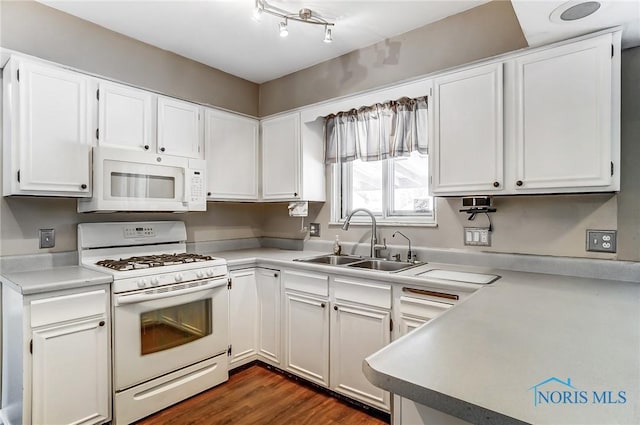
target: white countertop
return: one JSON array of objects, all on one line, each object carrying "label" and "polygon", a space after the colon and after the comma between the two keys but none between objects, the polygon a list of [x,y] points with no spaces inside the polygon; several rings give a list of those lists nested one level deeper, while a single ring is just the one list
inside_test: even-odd
[{"label": "white countertop", "polygon": [[[364,364],[364,371],[371,382],[384,389],[476,424],[506,424],[519,423],[550,424],[640,424],[640,284],[635,283],[520,272],[446,264],[429,263],[404,272],[391,274],[307,263],[290,263],[293,259],[325,254],[321,252],[257,249],[214,253],[227,259],[231,269],[246,265],[302,266],[327,273],[331,272],[403,283],[421,283],[432,286],[480,289],[449,311],[369,357]],[[413,276],[432,269],[476,272],[501,275],[500,280],[486,286],[419,278]],[[581,401],[584,393],[587,403],[534,403],[535,389],[544,393],[569,390],[570,395]],[[618,392],[623,390],[626,403],[603,403],[593,399],[595,391],[599,396],[611,390],[610,402],[619,401]],[[571,382],[573,390],[556,381],[532,388],[550,378]]]},{"label": "white countertop", "polygon": [[7,273],[0,276],[0,281],[4,284],[10,284],[17,288],[24,295],[91,286],[108,283],[112,283],[112,276],[108,274],[102,273],[84,268],[79,266],[67,266],[63,267],[56,267],[40,270]]},{"label": "white countertop", "polygon": [[[478,291],[463,303],[367,358],[364,365],[365,374],[372,383],[397,394],[477,424],[515,423],[519,421],[536,424],[640,424],[640,284],[526,273],[505,272],[501,280]],[[585,391],[586,403],[545,403],[541,398],[535,407],[533,386],[553,377],[565,382],[569,379],[576,391]],[[594,392],[612,391],[612,401],[620,400],[617,391],[625,391],[626,404],[593,403]],[[584,400],[573,390],[555,380],[537,388],[544,393],[569,390],[575,400]]]}]

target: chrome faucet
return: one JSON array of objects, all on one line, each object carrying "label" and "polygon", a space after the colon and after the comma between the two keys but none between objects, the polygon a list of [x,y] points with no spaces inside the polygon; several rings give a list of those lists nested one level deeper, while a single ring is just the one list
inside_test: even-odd
[{"label": "chrome faucet", "polygon": [[377,258],[376,252],[379,250],[385,249],[387,248],[385,239],[383,239],[384,243],[381,245],[377,244],[377,225],[375,217],[371,211],[367,209],[363,208],[357,208],[350,213],[347,217],[342,227],[342,229],[346,231],[349,229],[350,221],[355,214],[359,212],[363,212],[369,215],[371,219],[371,231],[370,254],[370,258]]},{"label": "chrome faucet", "polygon": [[397,233],[406,239],[407,239],[408,243],[408,247],[407,260],[408,262],[412,262],[413,260],[413,254],[411,248],[411,240],[405,235],[401,232],[399,231],[397,231],[393,233],[392,237],[395,237]]}]

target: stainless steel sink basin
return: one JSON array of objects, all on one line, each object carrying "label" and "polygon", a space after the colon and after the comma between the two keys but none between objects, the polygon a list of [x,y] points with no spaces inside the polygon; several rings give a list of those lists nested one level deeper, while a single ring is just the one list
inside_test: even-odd
[{"label": "stainless steel sink basin", "polygon": [[425,263],[419,263],[396,261],[385,260],[377,259],[368,259],[366,260],[352,263],[347,265],[348,267],[359,268],[381,271],[392,272],[397,272],[402,271]]},{"label": "stainless steel sink basin", "polygon": [[358,262],[363,260],[363,258],[358,256],[332,255],[324,255],[320,256],[307,258],[296,259],[295,261],[310,263],[322,264],[333,265],[347,265],[353,263]]}]

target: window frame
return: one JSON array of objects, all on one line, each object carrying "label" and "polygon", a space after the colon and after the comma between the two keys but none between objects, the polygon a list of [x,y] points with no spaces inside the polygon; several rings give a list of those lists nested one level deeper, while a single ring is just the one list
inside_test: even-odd
[{"label": "window frame", "polygon": [[[402,213],[393,213],[394,182],[392,178],[395,166],[392,157],[384,160],[382,168],[382,214],[374,214],[378,225],[385,226],[408,226],[437,227],[436,197],[430,194],[433,199],[431,213],[418,214]],[[343,224],[346,218],[342,213],[351,206],[344,206],[345,202],[350,203],[350,197],[353,189],[352,176],[352,162],[346,163],[335,163],[330,165],[331,179],[331,197],[332,203],[330,224]],[[370,218],[365,215],[356,215],[351,219],[351,224],[371,225]],[[347,196],[343,196],[343,188],[349,188]],[[429,193],[431,193],[429,178]],[[346,169],[343,174],[343,165]]]}]

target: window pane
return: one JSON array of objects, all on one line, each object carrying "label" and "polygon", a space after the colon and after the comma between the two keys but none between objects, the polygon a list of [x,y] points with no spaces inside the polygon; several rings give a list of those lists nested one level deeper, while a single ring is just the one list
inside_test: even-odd
[{"label": "window pane", "polygon": [[433,209],[433,200],[428,194],[428,157],[415,152],[411,152],[411,156],[393,159],[393,192],[392,196],[393,202],[392,209],[393,213],[401,215],[412,214],[421,214],[430,213]]},{"label": "window pane", "polygon": [[376,161],[364,162],[360,160],[356,160],[351,163],[352,169],[352,186],[351,209],[361,208],[365,208],[377,214],[382,214],[382,166],[385,161]]}]

